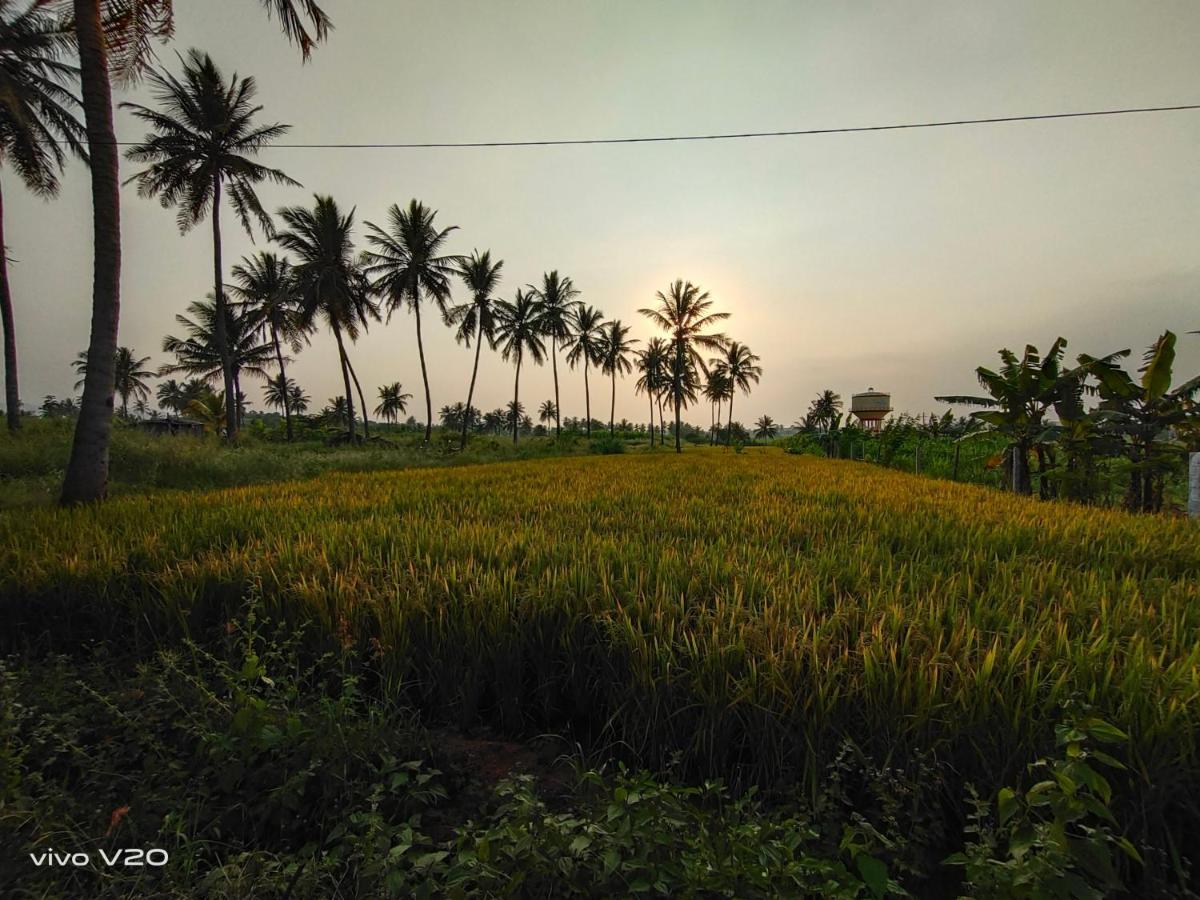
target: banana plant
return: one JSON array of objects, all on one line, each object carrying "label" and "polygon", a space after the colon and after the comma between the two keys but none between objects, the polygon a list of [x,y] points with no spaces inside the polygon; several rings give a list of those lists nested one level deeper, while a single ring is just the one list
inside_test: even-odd
[{"label": "banana plant", "polygon": [[1164,476],[1187,448],[1180,437],[1200,425],[1200,411],[1194,399],[1200,390],[1200,375],[1172,388],[1176,352],[1176,335],[1168,329],[1146,350],[1137,379],[1115,363],[1115,359],[1129,354],[1128,349],[1100,360],[1082,354],[1078,361],[1098,380],[1095,389],[1101,401],[1094,416],[1108,434],[1118,437],[1129,466],[1129,481],[1126,497],[1126,506],[1133,511],[1155,511],[1162,508]]},{"label": "banana plant", "polygon": [[1011,467],[1008,474],[1013,492],[1027,495],[1033,493],[1029,454],[1035,453],[1038,461],[1039,491],[1042,497],[1050,496],[1050,480],[1041,476],[1054,465],[1054,447],[1043,439],[1046,416],[1055,407],[1081,395],[1086,368],[1065,369],[1063,361],[1067,341],[1059,336],[1043,356],[1034,345],[1027,345],[1021,358],[1006,348],[999,351],[1002,364],[997,372],[982,366],[976,369],[977,378],[989,396],[951,395],[935,397],[939,402],[984,407],[970,416],[1010,439],[1006,451]]}]

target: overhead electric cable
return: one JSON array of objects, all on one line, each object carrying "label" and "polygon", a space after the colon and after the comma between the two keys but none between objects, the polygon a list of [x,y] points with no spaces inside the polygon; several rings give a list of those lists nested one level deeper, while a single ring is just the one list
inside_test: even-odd
[{"label": "overhead electric cable", "polygon": [[[767,131],[633,137],[442,142],[404,142],[272,143],[267,149],[428,149],[534,147],[712,141],[891,131],[1068,119],[1200,110],[1200,104],[1182,104],[1169,106],[1142,107],[931,121],[892,124]],[[141,142],[117,141],[118,146],[132,146]]]}]

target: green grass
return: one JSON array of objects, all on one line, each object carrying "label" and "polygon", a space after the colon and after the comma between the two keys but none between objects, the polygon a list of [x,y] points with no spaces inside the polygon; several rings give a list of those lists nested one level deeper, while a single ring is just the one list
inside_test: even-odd
[{"label": "green grass", "polygon": [[[204,490],[307,478],[329,471],[362,472],[426,466],[455,465],[592,452],[592,444],[583,437],[571,436],[558,441],[544,437],[523,437],[515,447],[510,438],[490,435],[472,437],[464,453],[457,452],[457,437],[437,428],[430,448],[422,447],[423,432],[384,431],[384,442],[374,441],[361,446],[330,445],[315,439],[287,443],[246,433],[237,447],[222,446],[215,437],[155,436],[116,422],[110,453],[110,494],[119,495],[158,489]],[[0,509],[53,504],[57,500],[70,450],[73,421],[26,419],[19,434],[0,433]]]},{"label": "green grass", "polygon": [[878,759],[929,751],[954,774],[956,797],[964,779],[1001,784],[1047,747],[1063,706],[1080,695],[1132,736],[1133,770],[1119,790],[1145,828],[1200,819],[1188,799],[1200,793],[1196,738],[1200,717],[1200,533],[1194,523],[1045,503],[856,464],[751,448],[529,461],[448,469],[324,475],[312,480],[203,493],[157,492],[79,510],[38,509],[0,515],[0,607],[8,639],[61,645],[105,637],[149,649],[183,633],[208,634],[237,612],[248,593],[260,593],[270,615],[311,623],[328,644],[374,648],[379,673],[419,708],[452,723],[488,722],[514,734],[555,728],[657,767],[679,754],[692,773],[720,774],[736,783],[813,779],[845,738]]}]

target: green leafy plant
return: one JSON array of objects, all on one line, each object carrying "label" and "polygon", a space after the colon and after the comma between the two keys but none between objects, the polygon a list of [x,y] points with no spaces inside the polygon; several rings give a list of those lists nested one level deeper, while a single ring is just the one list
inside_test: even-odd
[{"label": "green leafy plant", "polygon": [[1110,809],[1112,788],[1100,769],[1124,770],[1124,764],[1096,746],[1127,743],[1127,735],[1078,704],[1070,704],[1068,720],[1055,729],[1058,756],[1039,760],[1029,767],[1039,780],[1023,792],[1008,788],[999,791],[994,805],[971,791],[973,810],[966,830],[973,836],[962,853],[951,856],[946,863],[962,867],[971,898],[1102,898],[1123,887],[1118,868],[1120,856],[1141,864],[1141,856],[1129,840],[1117,832],[1117,823]]}]

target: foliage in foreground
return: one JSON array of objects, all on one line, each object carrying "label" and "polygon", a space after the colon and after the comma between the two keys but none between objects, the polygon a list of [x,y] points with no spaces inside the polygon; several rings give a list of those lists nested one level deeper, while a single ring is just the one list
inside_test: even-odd
[{"label": "foliage in foreground", "polygon": [[103,507],[0,515],[0,615],[9,626],[0,638],[59,646],[107,635],[142,647],[225,623],[254,588],[272,616],[311,624],[314,646],[379,646],[379,668],[412,706],[458,726],[485,722],[507,733],[566,732],[589,747],[613,743],[635,764],[662,766],[678,752],[688,776],[723,777],[737,785],[815,778],[847,738],[872,755],[905,760],[922,747],[958,774],[947,790],[957,798],[965,780],[1001,784],[1042,753],[1061,704],[1078,693],[1131,737],[1135,765],[1118,779],[1115,801],[1137,832],[1182,831],[1199,818],[1186,799],[1200,791],[1196,741],[1200,719],[1200,548],[1194,524],[1049,504],[862,466],[749,448],[745,453],[639,454],[448,469],[328,476],[320,480],[218,492],[122,498]]},{"label": "foliage in foreground", "polygon": [[[475,773],[455,768],[405,711],[370,687],[373,662],[347,650],[306,662],[298,638],[259,624],[254,608],[206,649],[190,641],[177,650],[161,650],[139,665],[105,651],[87,658],[16,659],[0,663],[0,845],[0,890],[9,896],[178,897],[608,897],[612,896],[884,898],[938,884],[952,889],[951,867],[920,867],[945,841],[903,802],[926,778],[902,780],[847,751],[826,773],[826,784],[814,804],[795,797],[762,802],[752,790],[736,796],[719,781],[692,786],[623,768],[577,769],[564,792],[546,793],[530,774],[512,775],[484,797],[470,792]],[[1084,710],[1069,711],[1072,718],[1059,731],[1062,756],[1043,764],[1054,775],[1023,796],[1001,790],[999,824],[982,801],[963,852],[946,863],[964,867],[972,897],[1087,897],[1118,889],[1131,870],[1111,857],[1112,847],[1138,858],[1112,822],[1107,784],[1088,760],[1121,765],[1091,748],[1097,740],[1122,743],[1124,736]],[[99,853],[132,846],[165,850],[170,859],[162,866],[105,866]],[[36,866],[30,858],[52,851],[90,853],[88,866]]]}]

